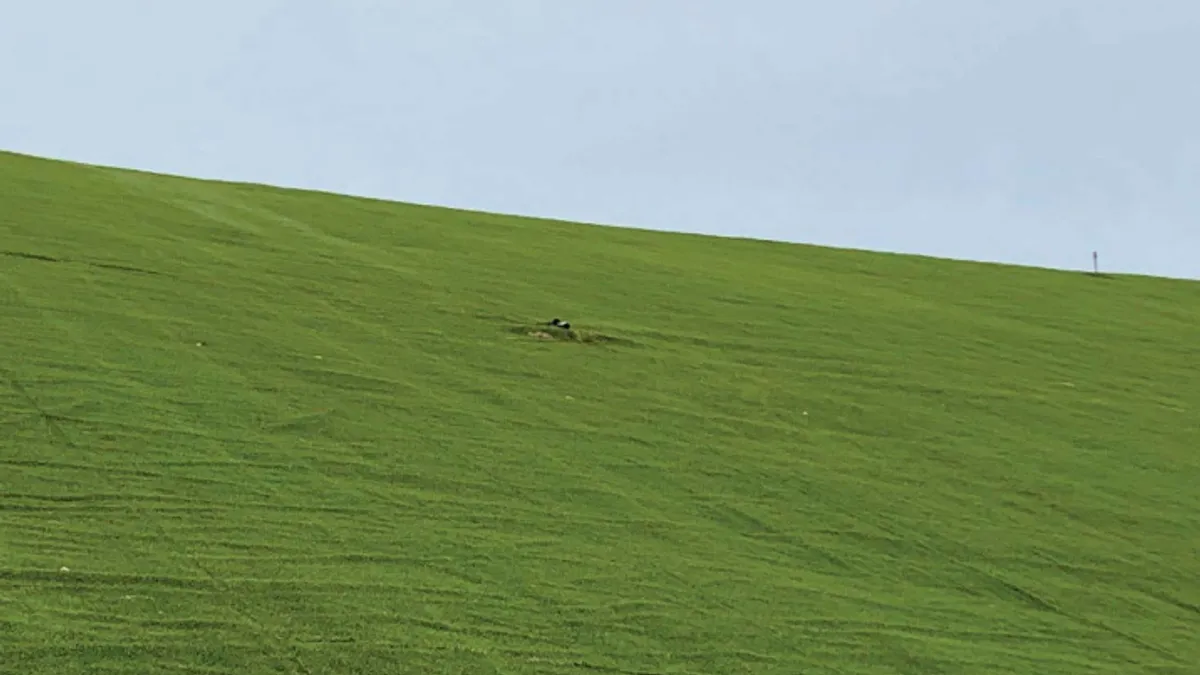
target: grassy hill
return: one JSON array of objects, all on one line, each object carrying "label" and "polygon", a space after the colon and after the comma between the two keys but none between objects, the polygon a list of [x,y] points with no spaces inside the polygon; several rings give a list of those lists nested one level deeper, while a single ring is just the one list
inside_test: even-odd
[{"label": "grassy hill", "polygon": [[[195,181],[0,154],[0,672],[17,674],[497,673],[1182,674],[1200,671],[1200,283],[1100,276],[549,222],[253,186]],[[574,322],[577,339],[538,329],[554,316]]]}]

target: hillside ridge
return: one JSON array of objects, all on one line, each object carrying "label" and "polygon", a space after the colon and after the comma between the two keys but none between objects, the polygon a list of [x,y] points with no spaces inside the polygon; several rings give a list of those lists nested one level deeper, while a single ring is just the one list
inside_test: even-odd
[{"label": "hillside ridge", "polygon": [[573,220],[516,213],[497,212],[354,193],[348,193],[262,182],[190,176],[174,173],[45,157],[0,149],[0,155],[40,162],[52,162],[84,168],[125,173],[168,180],[193,181],[207,184],[234,187],[270,189],[284,193],[299,193],[370,202],[426,208],[465,215],[497,216],[560,226],[606,228],[658,234],[668,234],[676,237],[712,239],[727,242],[767,243],[771,244],[909,258],[920,260],[1078,274],[1082,273],[1101,278],[1125,277],[1162,279],[1175,282],[1200,283],[1198,279],[1115,271],[1104,271],[1094,275],[1090,270],[1061,268],[1024,264],[939,256],[927,254],[835,246],[801,241],[789,241],[748,236],[662,230],[634,225]]},{"label": "hillside ridge", "polygon": [[[219,183],[0,154],[0,620],[0,673],[720,673],[1191,674],[1200,659],[1200,376],[1200,285],[1180,280],[1068,272],[538,220],[238,183]],[[570,332],[544,325],[555,317],[571,322]]]}]

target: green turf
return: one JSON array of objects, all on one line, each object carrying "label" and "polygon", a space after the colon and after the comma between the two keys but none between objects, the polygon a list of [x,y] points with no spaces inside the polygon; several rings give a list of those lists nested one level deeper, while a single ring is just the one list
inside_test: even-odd
[{"label": "green turf", "polygon": [[[1200,283],[1102,276],[539,221],[245,185],[209,183],[0,154],[0,672],[27,675],[186,673],[643,673],[1182,674],[1200,670]],[[574,322],[574,334],[530,335],[555,316]]]}]

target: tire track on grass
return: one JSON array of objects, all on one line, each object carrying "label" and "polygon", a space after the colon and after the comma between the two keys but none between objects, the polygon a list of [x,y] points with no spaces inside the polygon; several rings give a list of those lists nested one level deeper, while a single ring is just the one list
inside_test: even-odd
[{"label": "tire track on grass", "polygon": [[[896,541],[906,541],[932,558],[944,560],[953,566],[965,571],[971,576],[984,581],[985,585],[994,591],[1001,591],[1009,597],[1018,599],[1026,606],[1037,612],[1056,615],[1097,636],[1112,635],[1124,642],[1146,652],[1152,653],[1174,664],[1184,664],[1184,660],[1167,650],[1141,638],[1100,621],[1092,620],[1068,611],[1053,600],[1009,580],[999,573],[987,570],[954,553],[957,549],[955,542],[932,535],[903,527],[892,518],[886,517],[886,511],[879,510],[877,517],[867,516],[863,508],[849,508],[839,500],[823,500],[832,511],[839,512],[851,520],[865,526],[877,528]],[[915,628],[913,633],[940,632],[935,628]],[[1105,653],[1112,658],[1122,658],[1113,653]],[[1037,634],[1028,634],[1029,638],[1037,640]],[[1064,640],[1065,645],[1079,645]]]},{"label": "tire track on grass", "polygon": [[[222,596],[226,597],[226,605],[232,612],[255,628],[257,633],[271,645],[276,657],[294,664],[294,672],[300,675],[313,675],[311,671],[300,657],[296,646],[280,636],[276,631],[270,629],[251,611],[242,606],[238,601],[230,599],[238,597],[226,581],[201,562],[196,554],[181,543],[179,551],[173,550],[173,556],[208,579]],[[80,448],[61,427],[57,417],[47,412],[7,368],[0,370],[0,374],[8,384],[43,420],[52,439],[77,452]],[[174,541],[158,518],[150,518],[152,526],[162,540],[168,542]],[[39,308],[33,307],[49,324],[57,326],[60,331],[67,333],[70,340],[74,341],[73,333],[59,324],[57,320],[47,318]],[[17,300],[21,300],[21,290],[9,281]],[[95,290],[95,285],[89,277],[86,282]],[[33,615],[33,608],[27,606],[28,611]]]},{"label": "tire track on grass", "polygon": [[[986,570],[952,553],[953,542],[942,540],[940,549],[933,545],[934,537],[911,534],[907,539],[930,555],[942,558],[977,577],[986,580],[989,584],[1003,589],[1036,611],[1056,615],[1085,628],[1104,634],[1110,634],[1129,644],[1157,655],[1173,663],[1183,665],[1185,661],[1168,650],[1151,643],[1137,636],[1096,620],[1089,619],[1068,611],[1052,600],[1006,578],[998,572]],[[894,537],[901,537],[890,525],[876,522],[875,526]],[[844,513],[863,522],[870,522],[848,510]]]},{"label": "tire track on grass", "polygon": [[17,251],[0,250],[0,255],[24,260],[55,264],[74,264],[97,268],[154,276],[162,276],[165,274],[155,270],[117,263],[59,257],[41,254]]},{"label": "tire track on grass", "polygon": [[[250,607],[237,599],[240,595],[232,583],[203,562],[200,556],[189,547],[182,545],[176,556],[210,580],[221,595],[226,597],[226,605],[241,618],[251,624],[262,639],[271,645],[277,656],[290,661],[300,675],[311,675],[311,670],[303,660],[300,650],[302,640],[299,634],[281,629],[269,621],[264,619]],[[354,353],[349,349],[320,335],[317,339],[333,353],[341,353],[347,357],[348,362],[354,363]],[[189,352],[192,356],[206,362],[208,366],[217,368],[224,374],[231,373],[229,367],[214,360],[213,356],[202,350]],[[326,312],[349,324],[359,324],[326,300],[322,297],[320,302]],[[332,541],[336,541],[343,550],[348,549],[348,543],[330,527],[324,524],[316,523]],[[234,368],[233,374],[248,389],[253,390],[253,381],[246,373]],[[172,541],[163,525],[156,520],[154,524],[156,530],[165,541]],[[103,295],[116,302],[123,304],[122,299],[107,293],[93,286],[98,295]],[[158,333],[169,341],[172,337],[159,327]],[[271,398],[259,392],[259,398]]]},{"label": "tire track on grass", "polygon": [[[374,256],[374,251],[360,244],[336,238],[270,209],[253,208],[240,203],[227,206],[286,227],[325,244],[333,244],[351,258],[385,273],[394,274],[399,271],[384,264]],[[288,654],[299,671],[307,675],[310,671],[300,657],[298,649],[299,636],[274,629],[256,616],[254,611],[235,601],[230,601],[231,609],[240,613],[246,620],[255,622],[256,627],[274,640],[277,649]],[[317,309],[341,322],[358,328],[386,341],[397,339],[378,323],[363,320],[324,296],[318,295],[316,299]],[[358,354],[349,348],[317,332],[312,335],[322,344],[328,353],[340,355],[347,363],[363,367],[370,366],[358,360]],[[194,553],[185,553],[195,568],[202,571],[234,598],[238,597],[231,585],[210,569]],[[221,219],[186,205],[176,204],[157,197],[164,203],[220,223]],[[331,541],[337,541],[342,549],[348,549],[348,543],[327,525],[319,524]],[[388,501],[377,496],[373,499],[369,492],[359,492],[368,502],[387,507]],[[192,352],[212,365],[220,366],[207,353]],[[237,372],[236,376],[247,385],[253,384],[245,372]],[[412,387],[403,381],[390,384]],[[124,186],[128,191],[133,192],[132,186]],[[228,367],[223,367],[223,372],[228,372]]]},{"label": "tire track on grass", "polygon": [[[312,671],[304,662],[300,655],[296,635],[291,635],[266,621],[239,600],[241,596],[228,581],[203,562],[198,554],[185,542],[172,538],[160,519],[154,518],[154,529],[164,541],[175,542],[178,547],[175,556],[210,580],[219,595],[225,597],[225,604],[229,609],[252,627],[262,640],[268,644],[276,657],[292,663],[295,673],[302,675],[311,675]],[[218,364],[207,354],[192,351],[211,367],[216,367],[223,373],[228,373],[229,369]],[[155,328],[160,336],[170,341],[172,337],[156,323]],[[253,383],[242,373],[237,372],[237,376],[247,388]],[[99,292],[89,278],[88,283]]]},{"label": "tire track on grass", "polygon": [[21,383],[14,373],[8,368],[0,367],[0,375],[19,399],[23,401],[42,422],[46,431],[52,440],[65,443],[69,446],[71,445],[69,440],[59,424],[55,416],[45,410]]},{"label": "tire track on grass", "polygon": [[[57,418],[46,411],[33,396],[8,369],[0,369],[0,374],[14,391],[42,418],[53,445],[59,444],[78,452],[81,448],[60,425]],[[38,570],[21,570],[0,568],[0,580],[15,580],[25,582],[55,582],[63,580],[62,572],[55,573]],[[127,578],[135,580],[138,584],[153,583],[164,583],[182,588],[193,587],[195,583],[173,577],[152,577],[144,575],[86,575],[90,577],[110,579],[117,578]],[[26,616],[35,616],[39,613],[36,608],[26,600],[19,603],[24,607]],[[155,520],[155,527],[161,537],[168,540],[160,524]],[[60,497],[44,496],[47,500],[72,500],[71,496]],[[305,669],[303,675],[312,675]],[[13,465],[17,462],[7,462]]]}]

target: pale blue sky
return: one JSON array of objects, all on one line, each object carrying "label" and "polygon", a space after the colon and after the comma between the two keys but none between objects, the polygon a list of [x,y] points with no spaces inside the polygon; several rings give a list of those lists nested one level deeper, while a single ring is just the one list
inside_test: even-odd
[{"label": "pale blue sky", "polygon": [[1200,278],[1200,2],[1185,0],[298,0],[41,0],[5,7],[0,32],[0,148],[83,161],[205,177],[253,181],[527,215],[1069,268],[1089,268],[1093,248],[1109,270]]}]

